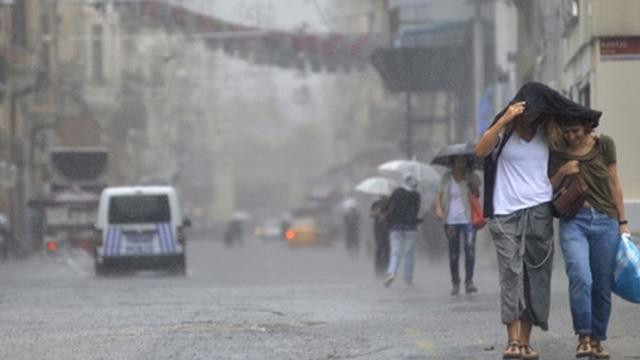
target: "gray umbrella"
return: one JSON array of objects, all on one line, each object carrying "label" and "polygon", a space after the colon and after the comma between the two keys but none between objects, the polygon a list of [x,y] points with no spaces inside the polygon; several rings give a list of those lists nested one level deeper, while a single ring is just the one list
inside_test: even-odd
[{"label": "gray umbrella", "polygon": [[432,160],[431,163],[433,165],[438,165],[448,167],[450,167],[452,163],[452,158],[456,156],[466,156],[473,161],[474,169],[482,170],[483,166],[483,161],[475,156],[475,144],[471,143],[459,143],[457,144],[445,145]]}]

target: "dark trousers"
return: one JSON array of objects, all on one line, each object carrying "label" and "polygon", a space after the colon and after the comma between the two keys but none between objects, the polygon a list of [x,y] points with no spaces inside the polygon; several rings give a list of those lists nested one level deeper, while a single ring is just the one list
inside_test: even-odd
[{"label": "dark trousers", "polygon": [[445,233],[449,242],[449,254],[451,279],[454,286],[458,286],[460,283],[459,267],[460,249],[460,244],[462,243],[464,247],[465,257],[465,283],[471,283],[473,279],[474,268],[475,264],[475,230],[471,224],[455,224],[451,225],[445,225]]},{"label": "dark trousers", "polygon": [[389,227],[383,224],[379,224],[375,223],[374,226],[374,233],[376,244],[374,264],[374,267],[376,275],[381,276],[385,276],[388,266],[390,253],[389,232]]}]

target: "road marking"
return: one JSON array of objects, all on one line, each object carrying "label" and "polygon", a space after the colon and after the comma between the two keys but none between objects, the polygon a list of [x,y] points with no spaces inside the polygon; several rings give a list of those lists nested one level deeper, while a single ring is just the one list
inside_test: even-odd
[{"label": "road marking", "polygon": [[439,358],[439,353],[435,345],[428,339],[426,335],[419,330],[415,328],[408,328],[405,332],[405,336],[412,340],[414,344],[420,351],[426,355],[436,357],[434,358]]}]

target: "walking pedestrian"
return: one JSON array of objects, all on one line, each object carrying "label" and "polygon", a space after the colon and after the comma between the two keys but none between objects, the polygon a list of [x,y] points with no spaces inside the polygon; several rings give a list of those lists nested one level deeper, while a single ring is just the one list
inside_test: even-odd
[{"label": "walking pedestrian", "polygon": [[373,229],[375,241],[375,249],[374,266],[375,274],[379,277],[383,277],[385,274],[388,267],[390,250],[389,237],[389,223],[386,215],[388,206],[389,197],[384,195],[372,203],[369,214],[373,221]]},{"label": "walking pedestrian", "polygon": [[552,188],[547,172],[549,149],[545,129],[542,125],[550,115],[542,112],[548,96],[553,90],[540,83],[528,83],[523,86],[507,108],[497,115],[495,121],[485,132],[476,145],[476,156],[485,158],[485,215],[490,218],[489,229],[496,248],[500,279],[501,319],[507,328],[508,344],[502,355],[506,359],[539,359],[539,354],[531,347],[530,338],[533,325],[547,331],[550,300],[550,287],[553,251]]},{"label": "walking pedestrian", "polygon": [[451,169],[443,174],[438,190],[435,203],[436,216],[439,220],[444,221],[444,230],[449,243],[449,260],[452,286],[451,295],[458,295],[460,290],[459,262],[461,241],[464,247],[465,257],[465,290],[466,294],[477,292],[473,279],[475,260],[475,248],[476,232],[471,223],[471,212],[470,195],[479,196],[480,178],[473,172],[473,168],[470,164],[472,160],[467,156],[460,155],[451,157]]},{"label": "walking pedestrian", "polygon": [[345,236],[346,246],[348,251],[350,255],[356,255],[359,250],[359,240],[360,216],[356,207],[354,204],[346,209],[344,214]]},{"label": "walking pedestrian", "polygon": [[630,233],[624,210],[622,189],[617,173],[616,147],[612,138],[603,134],[599,135],[592,131],[598,124],[597,118],[568,118],[560,122],[558,148],[552,151],[549,163],[549,172],[553,188],[559,188],[566,177],[573,174],[579,174],[587,185],[587,199],[575,216],[568,218],[561,218],[559,227],[560,243],[565,262],[565,268],[569,281],[569,299],[575,334],[578,335],[577,358],[590,357],[598,359],[608,359],[609,355],[601,342],[607,339],[607,330],[611,309],[611,295],[614,272],[616,251],[621,233]]},{"label": "walking pedestrian", "polygon": [[415,176],[411,174],[406,174],[403,179],[403,185],[395,190],[391,195],[389,201],[388,209],[390,228],[390,240],[391,250],[389,264],[387,271],[387,277],[384,283],[387,287],[391,285],[395,278],[400,263],[401,257],[404,262],[404,279],[407,286],[409,287],[413,286],[413,275],[415,252],[415,243],[417,236],[418,214],[420,207],[421,197],[417,190],[418,182]]}]

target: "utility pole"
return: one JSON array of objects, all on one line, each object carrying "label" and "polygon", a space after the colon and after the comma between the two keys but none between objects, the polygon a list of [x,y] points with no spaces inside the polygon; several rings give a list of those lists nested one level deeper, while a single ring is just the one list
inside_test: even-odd
[{"label": "utility pole", "polygon": [[477,125],[480,114],[480,102],[484,89],[484,28],[482,12],[482,5],[487,0],[474,0],[475,13],[473,21],[473,113],[474,118],[470,129],[473,133],[466,135],[472,138],[476,138]]},{"label": "utility pole", "polygon": [[[9,98],[10,112],[8,138],[8,151],[9,167],[15,166],[15,144],[17,116],[17,108],[15,90],[12,88],[9,92]],[[17,245],[16,240],[15,222],[18,217],[16,192],[15,190],[11,192],[10,203],[9,222],[8,253],[15,254]],[[10,184],[9,186],[14,186],[14,184]]]}]

